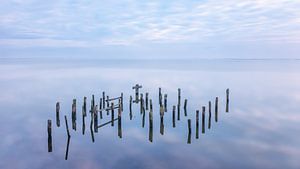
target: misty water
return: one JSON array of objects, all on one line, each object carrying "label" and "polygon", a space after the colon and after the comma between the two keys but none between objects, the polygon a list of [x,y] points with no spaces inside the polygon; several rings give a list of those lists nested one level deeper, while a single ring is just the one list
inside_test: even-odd
[{"label": "misty water", "polygon": [[[181,168],[189,169],[196,168],[279,168],[300,168],[300,135],[300,60],[232,60],[228,59],[210,60],[93,60],[87,61],[83,59],[63,60],[48,59],[40,60],[28,59],[1,59],[0,64],[0,165],[1,169],[28,168],[32,169],[45,168],[108,168],[112,169],[147,168]],[[114,126],[108,125],[99,128],[98,133],[94,133],[96,142],[92,142],[91,135],[89,128],[90,116],[86,118],[86,132],[82,136],[82,127],[81,107],[83,103],[83,97],[86,96],[89,110],[91,96],[95,94],[96,104],[99,104],[99,100],[103,91],[112,98],[124,93],[124,110],[122,114],[122,138],[118,137],[117,121]],[[139,93],[149,92],[149,98],[153,100],[153,143],[148,140],[149,132],[148,109],[146,113],[145,128],[143,128],[139,104],[133,104],[133,120],[129,119],[129,95],[135,96],[132,87],[136,84],[143,85]],[[212,119],[211,129],[206,129],[205,134],[199,133],[199,139],[196,139],[195,123],[196,111],[208,106],[208,102],[212,101],[214,107],[214,98],[219,96],[219,115],[217,123]],[[181,104],[187,98],[187,116],[184,116],[183,105],[180,121],[176,120],[176,127],[172,128],[172,106],[177,104],[177,88],[181,88]],[[163,94],[168,94],[168,104],[167,111],[164,116],[164,135],[160,134],[160,122],[158,98],[158,90],[160,86]],[[77,131],[71,129],[71,107],[73,99],[77,99]],[[48,153],[47,144],[47,119],[52,119],[52,126],[53,152]],[[64,160],[67,141],[67,135],[63,115],[68,117],[71,138],[69,148],[68,160]],[[57,127],[55,121],[55,104],[59,100],[61,111],[60,116],[61,126]],[[226,89],[230,88],[230,98],[229,113],[225,113]],[[191,144],[187,144],[188,134],[187,119],[191,119],[192,125]],[[103,113],[104,118],[99,120],[100,125],[108,121],[111,117]]]}]

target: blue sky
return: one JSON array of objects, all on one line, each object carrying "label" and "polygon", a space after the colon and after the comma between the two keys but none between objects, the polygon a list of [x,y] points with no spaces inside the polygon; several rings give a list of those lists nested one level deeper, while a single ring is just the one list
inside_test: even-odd
[{"label": "blue sky", "polygon": [[216,0],[182,0],[178,1],[172,0],[155,1],[129,0],[76,1],[72,0],[49,1],[27,0],[0,0],[0,53],[2,57],[44,57],[48,56],[116,58],[299,58],[300,51],[299,47],[300,41],[300,1],[286,0],[228,0],[224,1]]}]

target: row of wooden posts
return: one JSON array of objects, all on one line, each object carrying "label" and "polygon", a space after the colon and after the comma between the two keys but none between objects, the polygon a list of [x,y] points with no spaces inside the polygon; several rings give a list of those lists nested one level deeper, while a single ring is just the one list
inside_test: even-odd
[{"label": "row of wooden posts", "polygon": [[[105,96],[105,92],[103,92],[99,102],[99,108],[96,104],[94,95],[92,95],[90,113],[91,117],[90,126],[91,137],[93,143],[95,141],[94,132],[97,133],[99,128],[110,124],[114,127],[114,121],[118,120],[118,136],[122,138],[122,125],[123,99],[123,93],[118,97],[113,98],[109,98],[109,96]],[[142,116],[142,127],[145,127],[145,122],[146,110],[149,110],[149,141],[153,143],[153,110],[152,99],[149,99],[149,93],[145,93],[145,100],[143,93],[139,94],[139,89],[143,87],[138,84],[132,88],[135,89],[135,101],[131,95],[129,101],[129,117],[131,121],[133,117],[132,108],[133,104],[140,104],[140,113]],[[164,115],[167,110],[167,94],[162,94],[161,88],[159,88],[159,102],[160,110],[159,108],[160,120],[160,134],[164,135]],[[181,113],[181,90],[179,87],[178,92],[178,99],[177,106],[173,105],[172,108],[172,127],[175,128],[176,126],[176,106],[177,108],[177,121],[181,120],[180,119]],[[83,101],[82,112],[82,134],[85,135],[85,119],[87,115],[87,97],[84,97]],[[77,122],[76,107],[76,99],[73,98],[71,120],[72,118],[72,128],[75,132],[77,129],[76,120]],[[68,157],[69,146],[71,137],[68,125],[67,117],[68,116],[64,115],[67,134],[67,146],[65,156],[66,161]],[[48,120],[48,152],[52,152],[52,131],[51,120]],[[102,120],[104,111],[108,112],[105,114],[109,115],[110,110],[111,120],[103,124],[99,125],[98,114]],[[211,127],[212,109],[212,104],[210,100],[208,103],[208,129],[212,128]],[[56,104],[56,123],[57,127],[60,127],[60,104],[58,101]],[[200,138],[199,137],[199,115],[200,111],[196,109],[196,139]],[[191,134],[192,130],[191,125],[191,119],[187,119],[188,131],[188,136],[187,143],[190,144],[191,142]],[[203,105],[202,110],[202,133],[205,133],[205,113],[206,109]],[[215,99],[215,122],[218,122],[218,96]],[[229,88],[226,91],[226,112],[229,112]],[[184,116],[187,116],[187,99],[185,99],[183,108],[184,112]],[[118,112],[118,116],[116,119],[114,116],[114,112],[116,108]],[[117,101],[118,103],[113,102]]]}]

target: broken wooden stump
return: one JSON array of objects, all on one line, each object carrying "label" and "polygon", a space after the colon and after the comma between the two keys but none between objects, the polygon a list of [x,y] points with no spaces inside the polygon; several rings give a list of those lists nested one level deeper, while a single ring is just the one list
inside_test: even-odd
[{"label": "broken wooden stump", "polygon": [[60,108],[60,104],[58,101],[56,104],[56,121],[57,127],[60,127],[60,114],[59,116]]},{"label": "broken wooden stump", "polygon": [[200,138],[199,137],[199,110],[196,110],[196,139]]},{"label": "broken wooden stump", "polygon": [[229,110],[229,89],[227,89],[226,92],[226,111],[228,114]]},{"label": "broken wooden stump", "polygon": [[191,119],[188,119],[188,135],[187,144],[191,144]]},{"label": "broken wooden stump", "polygon": [[160,86],[159,89],[159,105],[162,106],[162,94]]},{"label": "broken wooden stump", "polygon": [[218,122],[218,97],[216,97],[215,100],[215,122]]},{"label": "broken wooden stump", "polygon": [[203,105],[202,110],[202,132],[204,135],[205,131],[205,108]]},{"label": "broken wooden stump", "polygon": [[105,96],[107,97],[106,101],[107,107],[106,112],[107,110],[107,115],[109,115],[109,96]]},{"label": "broken wooden stump", "polygon": [[48,152],[52,152],[52,129],[51,122],[50,118],[47,122],[47,126],[48,136]]},{"label": "broken wooden stump", "polygon": [[178,88],[178,104],[180,108],[181,102],[181,90],[182,89]]},{"label": "broken wooden stump", "polygon": [[76,99],[73,99],[72,108],[72,129],[76,131]]}]

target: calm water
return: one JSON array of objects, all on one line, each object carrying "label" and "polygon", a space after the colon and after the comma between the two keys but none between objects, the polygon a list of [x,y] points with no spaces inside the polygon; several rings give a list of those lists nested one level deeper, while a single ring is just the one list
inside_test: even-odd
[{"label": "calm water", "polygon": [[[192,168],[286,168],[300,168],[299,158],[300,154],[300,61],[296,60],[243,60],[155,61],[118,61],[100,60],[88,61],[76,60],[59,62],[54,60],[11,59],[1,59],[0,64],[0,138],[0,168],[23,168],[27,169],[46,168],[107,168],[111,169],[142,168]],[[89,128],[90,116],[86,119],[86,133],[82,136],[81,127],[81,107],[84,95],[88,97],[88,109],[91,95],[95,94],[97,105],[103,90],[111,97],[119,96],[122,91],[124,95],[124,110],[122,116],[122,139],[118,137],[118,127],[108,125],[100,128],[95,135],[95,143],[92,142]],[[137,83],[143,85],[141,92],[149,92],[149,97],[153,100],[154,116],[153,143],[149,142],[148,111],[146,111],[145,127],[142,129],[142,118],[140,114],[139,105],[133,104],[133,119],[129,120],[129,96],[135,94],[131,87]],[[212,128],[204,134],[200,134],[199,139],[195,139],[195,110],[201,110],[202,105],[207,107],[209,100],[214,102],[215,96],[219,96],[219,119],[218,123],[212,122]],[[172,128],[172,106],[177,104],[177,88],[181,88],[182,101],[188,98],[187,117],[181,114],[181,120],[176,122],[176,128]],[[159,120],[158,87],[162,87],[162,94],[168,93],[168,110],[165,114],[164,135],[160,134]],[[52,119],[53,141],[53,153],[47,153],[47,119]],[[71,130],[71,106],[73,98],[77,98],[77,131]],[[71,134],[68,160],[64,160],[67,141],[66,130],[63,115],[67,115]],[[55,104],[58,100],[61,104],[61,127],[57,128],[55,124]],[[225,92],[226,88],[230,88],[230,112],[225,114]],[[187,144],[188,131],[187,124],[187,119],[192,119],[192,131],[191,144]],[[111,116],[104,115],[104,119],[100,120],[100,124],[108,122]]]}]

